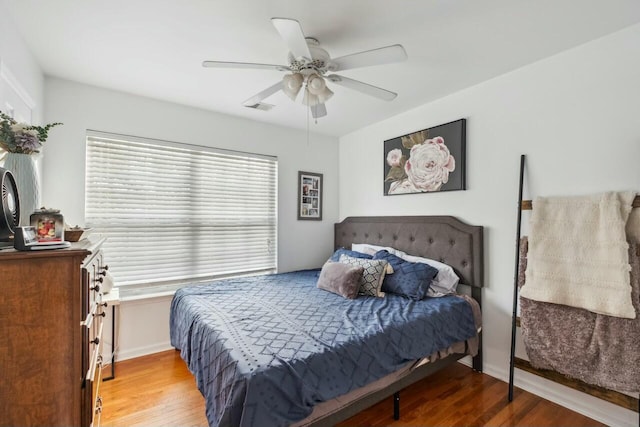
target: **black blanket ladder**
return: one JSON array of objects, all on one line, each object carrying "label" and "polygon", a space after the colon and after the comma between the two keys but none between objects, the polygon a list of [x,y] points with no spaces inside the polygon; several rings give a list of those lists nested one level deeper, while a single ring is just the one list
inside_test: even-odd
[{"label": "black blanket ladder", "polygon": [[[638,423],[640,427],[640,399],[616,391],[593,385],[566,376],[556,371],[534,368],[527,360],[515,357],[516,337],[516,331],[520,324],[520,320],[518,316],[518,282],[522,211],[530,211],[533,207],[532,200],[523,200],[523,191],[525,164],[525,157],[523,153],[520,158],[519,185],[518,199],[516,244],[515,257],[515,266],[513,292],[513,301],[510,358],[508,397],[509,402],[513,402],[514,380],[514,374],[515,368],[522,370],[599,398],[630,410],[638,412]],[[632,207],[640,208],[640,196],[636,196]]]}]

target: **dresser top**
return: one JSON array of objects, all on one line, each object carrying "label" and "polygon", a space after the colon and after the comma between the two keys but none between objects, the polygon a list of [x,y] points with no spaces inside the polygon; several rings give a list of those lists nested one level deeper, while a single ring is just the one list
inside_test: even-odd
[{"label": "dresser top", "polygon": [[13,248],[1,249],[0,252],[0,262],[19,259],[32,258],[72,257],[78,256],[83,258],[92,253],[96,253],[106,239],[92,240],[86,239],[78,242],[71,243],[71,248],[27,251],[18,251]]}]

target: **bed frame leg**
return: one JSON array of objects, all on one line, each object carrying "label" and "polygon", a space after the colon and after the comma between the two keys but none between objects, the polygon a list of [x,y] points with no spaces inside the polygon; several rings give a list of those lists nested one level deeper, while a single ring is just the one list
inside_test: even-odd
[{"label": "bed frame leg", "polygon": [[399,392],[395,392],[393,396],[394,413],[393,416],[394,420],[399,420],[400,416],[400,396]]}]

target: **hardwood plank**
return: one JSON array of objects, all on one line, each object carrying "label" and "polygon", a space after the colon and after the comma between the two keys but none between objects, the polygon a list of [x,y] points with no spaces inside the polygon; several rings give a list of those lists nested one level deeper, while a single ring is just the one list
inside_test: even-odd
[{"label": "hardwood plank", "polygon": [[[487,375],[475,372],[463,365],[455,363],[435,374],[410,386],[401,392],[401,418],[397,421],[393,420],[392,399],[387,399],[343,422],[339,426],[470,426],[602,426],[602,424],[522,390],[515,389],[514,400],[510,405],[507,400],[507,384]],[[101,424],[106,427],[127,426],[159,426],[180,425],[207,426],[204,400],[197,388],[193,377],[176,351],[173,350],[117,363],[116,378],[101,385],[104,407]]]},{"label": "hardwood plank", "polygon": [[180,357],[178,351],[168,351],[117,363],[116,378],[101,385],[104,407],[102,417],[102,425],[106,427],[135,426],[192,425],[207,426],[204,400],[197,388],[193,377]]}]

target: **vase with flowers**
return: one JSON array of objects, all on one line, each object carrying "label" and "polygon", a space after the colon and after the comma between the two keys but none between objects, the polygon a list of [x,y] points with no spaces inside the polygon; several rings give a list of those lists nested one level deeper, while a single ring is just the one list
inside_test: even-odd
[{"label": "vase with flowers", "polygon": [[36,126],[18,122],[10,116],[0,111],[0,149],[7,152],[3,167],[12,172],[16,181],[21,205],[21,212],[20,225],[28,225],[30,215],[40,204],[40,198],[38,174],[34,156],[39,153],[42,146],[46,140],[50,129],[62,123],[53,123],[43,126]]}]

